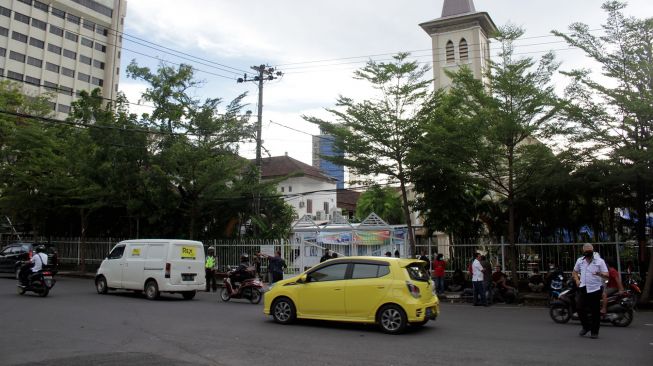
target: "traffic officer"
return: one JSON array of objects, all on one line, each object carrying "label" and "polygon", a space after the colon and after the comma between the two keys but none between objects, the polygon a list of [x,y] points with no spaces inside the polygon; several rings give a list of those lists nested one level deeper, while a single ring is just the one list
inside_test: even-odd
[{"label": "traffic officer", "polygon": [[217,291],[217,284],[215,276],[216,261],[215,254],[215,250],[213,247],[209,247],[205,262],[206,291],[209,292],[212,288],[214,292]]}]

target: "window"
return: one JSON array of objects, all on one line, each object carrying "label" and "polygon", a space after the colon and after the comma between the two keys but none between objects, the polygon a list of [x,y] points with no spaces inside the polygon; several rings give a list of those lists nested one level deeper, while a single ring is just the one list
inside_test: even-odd
[{"label": "window", "polygon": [[468,60],[468,46],[466,41],[463,37],[460,42],[459,45],[460,61],[463,62],[467,62]]},{"label": "window", "polygon": [[51,13],[55,16],[59,17],[60,18],[65,19],[65,17],[66,13],[63,11],[59,9],[52,7]]},{"label": "window", "polygon": [[307,199],[306,202],[307,209],[306,210],[307,213],[312,213],[312,199]]},{"label": "window", "polygon": [[81,44],[88,47],[93,48],[93,41],[87,38],[83,37],[81,39]]},{"label": "window", "polygon": [[106,36],[108,35],[108,31],[107,28],[104,27],[99,25],[96,25],[96,33]]},{"label": "window", "polygon": [[45,45],[43,41],[40,40],[33,37],[31,37],[29,43],[32,46],[37,47],[41,49],[43,49]]},{"label": "window", "polygon": [[92,84],[95,85],[102,87],[103,85],[103,79],[98,79],[100,78],[93,77],[92,80]]},{"label": "window", "polygon": [[46,62],[46,70],[51,71],[57,73],[59,73],[60,68],[58,65],[48,62]]},{"label": "window", "polygon": [[39,59],[32,57],[28,57],[27,60],[27,64],[41,68],[43,63],[43,61]]},{"label": "window", "polygon": [[77,58],[77,53],[70,50],[64,49],[63,52],[63,56],[71,59],[76,60]]},{"label": "window", "polygon": [[64,94],[71,96],[72,96],[73,92],[73,89],[70,87],[63,86],[59,86],[58,91],[59,93]]},{"label": "window", "polygon": [[9,58],[14,60],[17,61],[24,63],[25,61],[26,56],[25,55],[14,51],[10,51],[10,55]]},{"label": "window", "polygon": [[5,17],[10,17],[11,15],[11,10],[7,8],[0,6],[0,15],[7,16]]},{"label": "window", "polygon": [[48,90],[55,91],[57,91],[58,87],[56,83],[51,82],[47,81],[44,81],[44,88]]},{"label": "window", "polygon": [[47,23],[37,19],[33,18],[32,17],[31,23],[33,27],[40,29],[45,31],[47,28]]},{"label": "window", "polygon": [[65,38],[74,42],[78,42],[79,36],[75,34],[70,32],[66,32],[65,34]]},{"label": "window", "polygon": [[10,79],[21,81],[23,80],[23,74],[17,73],[18,72],[8,71],[7,73],[7,77]]},{"label": "window", "polygon": [[107,258],[108,259],[117,259],[122,258],[122,256],[124,252],[125,247],[126,246],[122,245],[114,248],[109,254]]},{"label": "window", "polygon": [[105,63],[98,60],[93,60],[93,66],[100,69],[104,69],[105,67]]},{"label": "window", "polygon": [[426,263],[420,262],[422,263],[413,263],[406,267],[406,269],[411,279],[418,281],[429,282],[429,276],[428,272],[425,267],[426,267]]},{"label": "window", "polygon": [[6,49],[1,47],[0,48],[0,56],[5,57],[6,55]]},{"label": "window", "polygon": [[323,205],[324,212],[328,214],[329,212],[329,202],[324,202]]},{"label": "window", "polygon": [[52,110],[55,111],[56,111],[56,103],[54,102],[49,102],[50,105]]},{"label": "window", "polygon": [[48,51],[61,55],[62,49],[62,48],[49,43],[48,46]]},{"label": "window", "polygon": [[113,16],[113,11],[112,9],[97,2],[93,0],[72,0],[72,1],[81,5],[97,12],[110,18]]},{"label": "window", "polygon": [[61,74],[69,77],[74,78],[75,74],[75,71],[67,68],[65,67],[61,67]]},{"label": "window", "polygon": [[80,55],[79,57],[79,61],[82,63],[89,65],[91,65],[92,61],[93,60],[89,57],[84,55]]},{"label": "window", "polygon": [[89,83],[90,83],[90,75],[89,75],[79,72],[77,78],[78,80],[83,81]]},{"label": "window", "polygon": [[65,105],[61,104],[59,104],[57,110],[60,112],[65,113],[69,113],[70,111],[70,106]]},{"label": "window", "polygon": [[375,264],[371,264],[355,263],[352,274],[352,279],[358,279],[375,278],[382,277],[390,273],[388,266]]},{"label": "window", "polygon": [[454,63],[455,61],[455,56],[454,45],[452,41],[450,40],[449,40],[446,45],[446,62],[449,63]]},{"label": "window", "polygon": [[12,33],[12,39],[25,43],[27,43],[28,37],[27,35],[14,31]]},{"label": "window", "polygon": [[344,280],[348,265],[348,263],[340,263],[323,267],[319,269],[308,274],[308,282],[324,282],[331,281]]},{"label": "window", "polygon": [[88,30],[93,31],[95,30],[95,23],[89,20],[85,19],[83,21],[83,27]]},{"label": "window", "polygon": [[292,186],[289,185],[288,188],[288,192],[292,192]]},{"label": "window", "polygon": [[5,28],[0,26],[0,36],[6,36],[4,37],[8,36],[9,32],[9,29]]},{"label": "window", "polygon": [[40,79],[35,78],[30,76],[25,76],[25,81],[26,83],[38,86],[40,85]]},{"label": "window", "polygon": [[4,76],[4,69],[2,68],[0,68],[0,77],[3,76]]},{"label": "window", "polygon": [[63,29],[53,25],[50,25],[50,33],[54,34],[58,36],[63,36],[64,31],[63,30]]},{"label": "window", "polygon": [[33,5],[34,7],[35,8],[43,11],[48,12],[49,8],[48,5],[37,0],[35,0]]},{"label": "window", "polygon": [[69,13],[68,15],[67,13],[67,19],[72,23],[76,24],[80,24],[80,17],[73,15]]},{"label": "window", "polygon": [[18,0],[18,1],[26,4],[30,6],[32,5],[32,0]]},{"label": "window", "polygon": [[30,17],[26,15],[16,12],[14,12],[14,19],[18,21],[22,22],[29,25],[30,23]]},{"label": "window", "polygon": [[285,189],[285,187],[283,186],[281,186],[281,192],[283,193]]},{"label": "window", "polygon": [[95,43],[95,49],[102,52],[106,52],[106,46],[98,43]]}]

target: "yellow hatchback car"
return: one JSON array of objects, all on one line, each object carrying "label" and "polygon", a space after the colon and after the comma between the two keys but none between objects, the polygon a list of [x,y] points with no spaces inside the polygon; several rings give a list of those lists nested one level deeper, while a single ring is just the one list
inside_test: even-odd
[{"label": "yellow hatchback car", "polygon": [[344,257],[323,262],[295,277],[277,282],[265,295],[264,313],[273,317],[276,322],[283,324],[292,323],[296,318],[368,323],[377,323],[384,332],[394,334],[402,333],[409,324],[419,326],[426,324],[430,320],[435,320],[439,313],[439,299],[434,295],[433,286],[425,267],[426,263],[418,260],[382,257]]}]

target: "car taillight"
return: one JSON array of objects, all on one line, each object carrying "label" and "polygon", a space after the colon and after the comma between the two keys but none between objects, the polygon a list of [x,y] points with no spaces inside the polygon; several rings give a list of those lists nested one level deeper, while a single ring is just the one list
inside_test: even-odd
[{"label": "car taillight", "polygon": [[406,283],[409,293],[415,298],[420,298],[421,296],[420,289],[410,281],[406,281]]},{"label": "car taillight", "polygon": [[42,273],[44,274],[42,275],[47,276],[51,276],[52,275],[51,272],[46,272],[48,271]]},{"label": "car taillight", "polygon": [[171,265],[170,263],[166,263],[165,270],[165,278],[170,278]]}]

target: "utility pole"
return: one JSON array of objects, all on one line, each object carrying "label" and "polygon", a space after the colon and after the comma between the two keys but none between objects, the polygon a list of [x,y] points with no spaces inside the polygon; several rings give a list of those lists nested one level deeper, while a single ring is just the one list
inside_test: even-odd
[{"label": "utility pole", "polygon": [[[258,180],[259,184],[261,182],[262,164],[262,125],[263,103],[263,99],[264,81],[272,81],[281,77],[283,73],[275,70],[275,68],[260,64],[262,65],[250,67],[257,73],[252,77],[246,74],[241,78],[236,79],[238,83],[249,82],[253,82],[258,83],[258,116],[256,130],[256,163]],[[260,194],[257,194],[254,203],[254,211],[257,216],[260,215]]]}]

